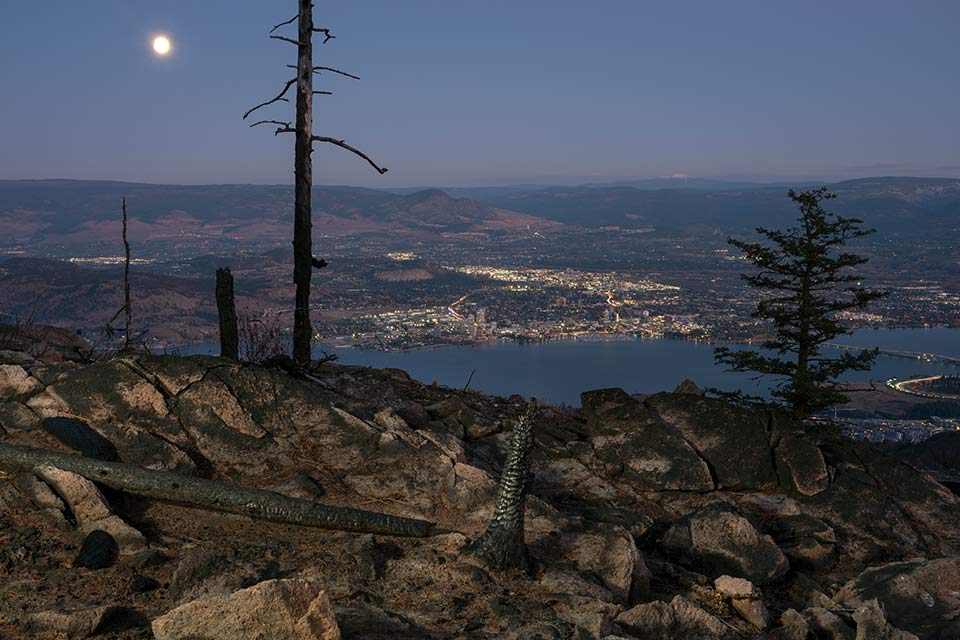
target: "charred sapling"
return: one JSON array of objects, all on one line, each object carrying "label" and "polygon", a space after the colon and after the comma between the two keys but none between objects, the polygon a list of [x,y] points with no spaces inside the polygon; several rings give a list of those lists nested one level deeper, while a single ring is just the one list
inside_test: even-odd
[{"label": "charred sapling", "polygon": [[537,400],[531,399],[526,411],[513,431],[510,446],[500,480],[495,512],[486,531],[465,549],[465,553],[476,555],[487,565],[496,569],[518,569],[527,570],[529,566],[527,551],[524,540],[525,503],[528,490],[529,472],[529,454],[533,441],[533,432],[538,411]]}]

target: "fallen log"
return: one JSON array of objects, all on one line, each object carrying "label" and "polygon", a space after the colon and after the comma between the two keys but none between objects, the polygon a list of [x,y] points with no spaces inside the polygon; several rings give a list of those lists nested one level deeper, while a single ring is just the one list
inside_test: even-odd
[{"label": "fallen log", "polygon": [[18,471],[31,471],[37,467],[51,466],[75,473],[97,483],[116,490],[148,498],[242,515],[274,522],[354,532],[419,537],[428,535],[432,522],[343,507],[323,505],[311,501],[292,498],[266,490],[228,484],[223,482],[192,477],[172,472],[150,470],[123,463],[109,462],[37,448],[0,443],[0,467]]}]

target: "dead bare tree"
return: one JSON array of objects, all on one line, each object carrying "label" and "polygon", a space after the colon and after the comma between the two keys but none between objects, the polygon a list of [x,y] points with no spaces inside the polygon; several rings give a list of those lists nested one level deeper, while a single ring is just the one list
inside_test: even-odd
[{"label": "dead bare tree", "polygon": [[309,0],[298,0],[299,13],[291,19],[274,26],[270,33],[295,21],[298,25],[298,36],[296,40],[280,35],[270,35],[269,38],[297,45],[298,53],[295,77],[287,81],[277,96],[250,109],[243,115],[244,119],[259,109],[280,101],[287,102],[286,93],[296,83],[296,106],[295,127],[289,121],[273,120],[262,120],[252,123],[251,128],[265,123],[277,125],[275,135],[282,133],[295,133],[295,145],[294,260],[294,280],[296,288],[293,337],[293,359],[302,366],[308,364],[311,358],[312,335],[309,304],[312,270],[326,265],[326,261],[314,258],[312,251],[312,217],[311,202],[312,168],[311,155],[314,141],[328,143],[351,152],[367,161],[378,173],[383,174],[388,170],[379,166],[367,155],[340,139],[313,135],[312,99],[314,95],[331,93],[313,90],[313,75],[328,72],[355,79],[358,77],[331,67],[313,65],[313,33],[324,34],[324,44],[334,38],[329,29],[315,27],[313,21],[313,3]]}]

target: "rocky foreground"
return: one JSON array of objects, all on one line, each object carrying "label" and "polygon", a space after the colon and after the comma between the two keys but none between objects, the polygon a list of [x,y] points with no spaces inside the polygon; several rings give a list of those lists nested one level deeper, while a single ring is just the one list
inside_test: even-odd
[{"label": "rocky foreground", "polygon": [[614,388],[583,393],[581,413],[543,407],[538,418],[526,528],[531,572],[502,574],[488,570],[460,551],[488,524],[511,428],[524,409],[524,401],[422,385],[400,371],[325,365],[310,375],[207,357],[126,355],[92,365],[8,348],[0,357],[0,440],[262,488],[292,496],[435,522],[425,539],[349,533],[272,523],[125,495],[58,468],[40,467],[29,473],[0,470],[0,638],[350,638],[683,639],[703,638],[856,639],[960,639],[960,503],[955,495],[912,467],[824,428],[804,428],[781,415],[746,411],[703,396],[689,383],[670,393],[639,397]]}]

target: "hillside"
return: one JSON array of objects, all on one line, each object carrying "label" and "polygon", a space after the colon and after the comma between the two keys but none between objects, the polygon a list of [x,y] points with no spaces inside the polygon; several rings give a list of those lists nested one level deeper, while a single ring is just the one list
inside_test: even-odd
[{"label": "hillside", "polygon": [[[182,638],[223,638],[242,619],[245,633],[270,629],[264,637],[383,640],[616,638],[644,640],[841,638],[946,640],[960,635],[960,503],[955,495],[913,468],[826,429],[805,428],[778,414],[752,412],[703,397],[691,382],[672,392],[637,398],[615,388],[584,392],[580,411],[544,407],[536,413],[525,543],[531,560],[529,571],[498,572],[463,551],[489,522],[512,430],[524,406],[522,397],[501,398],[416,383],[401,371],[325,365],[310,371],[232,363],[218,358],[135,355],[86,365],[0,350],[0,481],[0,563],[5,576],[0,622],[3,637]],[[24,445],[157,470],[174,486],[207,477],[310,501],[430,521],[424,537],[330,530],[283,524],[97,488],[88,478],[52,466],[20,470],[10,445]],[[109,531],[113,551],[79,546],[92,530]]]},{"label": "hillside", "polygon": [[[523,212],[572,225],[586,226],[659,227],[705,224],[731,232],[751,229],[759,225],[775,227],[791,223],[797,213],[786,195],[787,187],[754,186],[741,188],[651,189],[622,186],[591,185],[579,187],[556,187],[523,192],[479,194],[480,200],[489,205]],[[863,218],[870,226],[890,236],[929,236],[946,231],[956,232],[956,218],[960,211],[960,180],[954,179],[890,177],[853,180],[829,185],[839,198],[830,205],[838,214]]]},{"label": "hillside", "polygon": [[[87,244],[116,241],[121,197],[127,198],[132,240],[173,240],[183,242],[198,238],[226,238],[237,240],[287,239],[292,221],[293,191],[291,186],[265,185],[212,185],[192,186],[61,180],[0,181],[0,244]],[[543,228],[557,225],[530,215],[511,212],[466,199],[457,199],[435,188],[405,195],[354,187],[317,187],[313,189],[314,227],[321,233],[335,236],[403,231],[422,234],[480,230],[499,231],[532,227]]]}]

